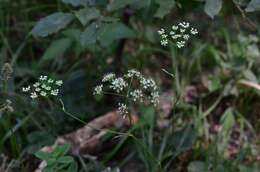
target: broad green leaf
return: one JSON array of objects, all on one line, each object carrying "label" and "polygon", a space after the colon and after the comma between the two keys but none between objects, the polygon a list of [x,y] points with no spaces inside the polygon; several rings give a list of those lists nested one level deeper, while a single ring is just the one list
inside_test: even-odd
[{"label": "broad green leaf", "polygon": [[90,44],[95,44],[97,40],[97,30],[98,30],[95,22],[93,22],[93,23],[86,27],[86,29],[81,33],[80,37],[80,41],[83,46],[86,46]]},{"label": "broad green leaf", "polygon": [[159,3],[159,8],[157,10],[155,14],[155,17],[162,18],[169,13],[170,13],[170,12],[175,5],[175,0],[157,0],[155,1],[158,5]]},{"label": "broad green leaf", "polygon": [[43,18],[38,22],[37,23],[32,30],[32,34],[35,36],[39,36],[44,37],[48,36],[50,34],[55,33],[64,28],[73,20],[74,16],[70,13],[57,12]]},{"label": "broad green leaf", "polygon": [[221,83],[219,77],[215,77],[211,76],[213,77],[209,78],[208,85],[208,90],[211,92],[213,92],[221,88]]},{"label": "broad green leaf", "polygon": [[96,19],[99,17],[100,17],[100,12],[95,8],[84,8],[80,10],[75,13],[76,17],[78,18],[82,25],[84,25],[84,26],[90,22],[91,20]]},{"label": "broad green leaf", "polygon": [[109,11],[113,11],[126,7],[126,6],[131,4],[137,0],[113,0],[111,4],[107,5],[109,6],[107,7]]},{"label": "broad green leaf", "polygon": [[78,172],[78,166],[77,162],[73,162],[70,166],[69,165],[68,172]]},{"label": "broad green leaf", "polygon": [[220,120],[221,126],[222,124],[223,129],[227,130],[226,131],[232,128],[235,123],[235,119],[234,117],[232,108],[228,108],[224,113]]},{"label": "broad green leaf", "polygon": [[260,10],[260,0],[251,0],[246,9],[244,10],[247,12],[253,12],[259,10]]},{"label": "broad green leaf", "polygon": [[134,31],[125,25],[121,23],[107,23],[109,24],[104,24],[101,28],[98,35],[98,39],[100,42],[102,46],[106,46],[110,45],[113,41],[124,38],[131,38],[135,37],[135,35]]},{"label": "broad green leaf", "polygon": [[52,157],[58,157],[63,155],[66,154],[69,149],[70,149],[71,145],[69,144],[64,144],[62,145],[61,145],[55,148],[53,152],[51,153]]},{"label": "broad green leaf", "polygon": [[49,153],[41,151],[39,151],[34,154],[37,158],[38,158],[42,160],[47,160],[51,157]]},{"label": "broad green leaf", "polygon": [[49,60],[53,60],[52,59],[61,57],[66,51],[67,50],[68,50],[72,43],[72,40],[68,38],[61,38],[63,39],[56,40],[51,43],[51,44],[47,49],[42,57],[40,61],[40,64]]},{"label": "broad green leaf", "polygon": [[58,157],[57,162],[66,164],[70,163],[74,161],[72,157],[68,156],[63,156],[59,158]]},{"label": "broad green leaf", "polygon": [[69,4],[76,7],[79,6],[87,6],[89,4],[89,0],[62,0],[63,3]]},{"label": "broad green leaf", "polygon": [[204,6],[204,11],[213,19],[215,15],[217,15],[220,11],[222,7],[222,0],[206,0],[205,7]]},{"label": "broad green leaf", "polygon": [[191,161],[193,162],[189,163],[188,168],[188,172],[208,172],[207,167],[205,163],[206,162],[198,161]]}]

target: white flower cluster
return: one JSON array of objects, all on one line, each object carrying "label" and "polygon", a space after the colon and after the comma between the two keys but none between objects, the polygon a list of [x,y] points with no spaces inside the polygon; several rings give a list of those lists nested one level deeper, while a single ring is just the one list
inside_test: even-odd
[{"label": "white flower cluster", "polygon": [[129,111],[128,113],[128,108],[126,104],[120,103],[118,105],[118,113],[123,116],[124,116],[128,115]]},{"label": "white flower cluster", "polygon": [[[186,43],[190,38],[192,35],[196,35],[198,34],[198,30],[192,27],[190,27],[190,23],[188,22],[181,22],[177,25],[173,25],[170,32],[169,33],[169,37],[173,38],[171,40],[175,43],[178,48],[180,48],[184,47]],[[164,29],[160,29],[158,32],[161,37],[161,45],[163,46],[167,46],[169,41],[168,36]]]},{"label": "white flower cluster", "polygon": [[[151,78],[147,78],[143,76],[140,72],[133,69],[130,69],[126,74],[121,77],[116,77],[116,75],[112,73],[108,74],[105,75],[102,80],[102,84],[99,85],[94,88],[94,95],[99,95],[103,93],[108,93],[117,95],[121,96],[121,97],[131,101],[134,103],[140,103],[151,104],[155,106],[157,106],[159,102],[159,95],[158,88],[155,81]],[[124,104],[120,103],[118,109],[119,113],[122,114],[126,114],[128,113],[128,109],[126,105],[127,104]],[[106,88],[111,90],[115,93],[105,92],[103,90],[106,85],[107,86]]]},{"label": "white flower cluster", "polygon": [[116,92],[119,93],[123,91],[125,87],[126,88],[128,85],[128,84],[123,78],[119,77],[120,78],[114,78],[116,79],[112,80],[110,87],[112,89]]},{"label": "white flower cluster", "polygon": [[35,99],[39,97],[57,96],[59,92],[59,87],[61,87],[63,83],[63,81],[62,80],[58,80],[56,81],[52,79],[47,77],[48,76],[40,76],[37,82],[36,82],[31,86],[23,87],[22,90],[23,92],[30,93],[30,97],[33,99]]}]

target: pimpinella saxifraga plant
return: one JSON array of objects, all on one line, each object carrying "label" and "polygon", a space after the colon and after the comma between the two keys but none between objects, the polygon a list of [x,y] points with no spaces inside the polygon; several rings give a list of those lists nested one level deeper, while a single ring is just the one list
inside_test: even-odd
[{"label": "pimpinella saxifraga plant", "polygon": [[146,105],[150,105],[157,106],[159,102],[159,94],[158,87],[156,83],[152,78],[146,77],[139,72],[139,71],[132,69],[122,76],[117,76],[113,73],[106,74],[102,79],[101,84],[95,87],[94,91],[94,95],[108,94],[113,95],[120,97],[122,101],[118,104],[118,112],[125,117],[125,116],[129,114],[129,106],[134,105],[142,104]]}]

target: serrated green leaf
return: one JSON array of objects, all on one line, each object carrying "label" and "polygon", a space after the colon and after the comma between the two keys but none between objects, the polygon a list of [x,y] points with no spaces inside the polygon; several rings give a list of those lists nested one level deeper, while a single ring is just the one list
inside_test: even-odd
[{"label": "serrated green leaf", "polygon": [[68,50],[72,43],[72,40],[68,38],[64,38],[57,40],[53,41],[49,47],[47,49],[42,57],[40,61],[40,64],[52,59],[61,57],[66,51],[67,50]]},{"label": "serrated green leaf", "polygon": [[166,15],[170,13],[172,9],[175,5],[175,0],[158,0],[154,1],[159,5],[159,7],[156,12],[154,16],[159,18],[163,18]]},{"label": "serrated green leaf", "polygon": [[244,10],[247,12],[253,12],[259,10],[260,10],[260,0],[251,0],[248,5],[246,9]]},{"label": "serrated green leaf", "polygon": [[206,1],[205,5],[204,10],[206,13],[207,14],[213,19],[220,11],[222,7],[222,0],[206,0]]},{"label": "serrated green leaf", "polygon": [[80,10],[76,12],[75,13],[76,17],[78,18],[81,23],[81,24],[85,26],[87,24],[92,20],[97,19],[99,16],[100,18],[100,12],[95,8],[85,8]]},{"label": "serrated green leaf", "polygon": [[189,163],[188,168],[188,172],[205,172],[209,171],[207,169],[206,163],[201,161],[191,161],[193,162]]},{"label": "serrated green leaf", "polygon": [[109,24],[104,24],[101,28],[98,35],[98,40],[99,40],[101,45],[103,46],[107,46],[111,44],[113,41],[124,38],[131,38],[135,37],[135,35],[134,31],[125,25],[121,23],[107,23]]},{"label": "serrated green leaf", "polygon": [[74,16],[70,13],[57,12],[41,19],[37,23],[32,30],[32,34],[35,36],[39,36],[44,37],[48,36],[50,34],[55,33],[64,28],[73,20]]},{"label": "serrated green leaf", "polygon": [[39,151],[34,154],[37,158],[38,158],[42,160],[47,160],[51,157],[49,153],[41,151]]},{"label": "serrated green leaf", "polygon": [[59,157],[57,160],[57,162],[66,164],[70,163],[74,161],[72,157],[68,156],[62,156],[63,157]]},{"label": "serrated green leaf", "polygon": [[126,6],[131,4],[135,2],[137,0],[113,0],[111,4],[109,4],[107,8],[109,11],[113,11],[126,7]]},{"label": "serrated green leaf", "polygon": [[86,46],[90,44],[95,44],[97,40],[97,30],[98,30],[95,22],[93,22],[93,23],[86,27],[86,29],[81,33],[80,37],[80,41],[82,45],[82,46]]}]

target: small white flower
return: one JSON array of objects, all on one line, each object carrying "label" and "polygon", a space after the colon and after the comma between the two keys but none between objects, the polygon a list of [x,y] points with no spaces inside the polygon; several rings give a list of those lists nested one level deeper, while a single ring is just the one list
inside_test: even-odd
[{"label": "small white flower", "polygon": [[187,30],[185,29],[180,29],[180,32],[183,33]]},{"label": "small white flower", "polygon": [[190,32],[193,36],[194,35],[198,34],[198,30],[194,28],[191,28]]},{"label": "small white flower", "polygon": [[167,34],[163,34],[160,36],[164,39],[165,39],[169,36]]},{"label": "small white flower", "polygon": [[127,83],[123,78],[119,77],[119,78],[114,79],[111,84],[110,87],[111,88],[118,93],[121,93],[119,92],[123,91],[124,88],[127,87],[128,84]]},{"label": "small white flower", "polygon": [[159,31],[158,29],[158,32],[160,35],[165,34],[165,31],[162,27]]},{"label": "small white flower", "polygon": [[27,92],[30,91],[30,86],[26,87],[23,87],[22,90],[23,92]]},{"label": "small white flower", "polygon": [[136,69],[130,69],[132,70],[128,70],[127,75],[126,73],[125,77],[130,78],[136,76],[134,77],[140,78],[142,76],[140,72],[135,70]]},{"label": "small white flower", "polygon": [[59,90],[57,89],[53,90],[52,89],[50,94],[54,96],[57,96],[59,92]]},{"label": "small white flower", "polygon": [[100,95],[102,93],[103,89],[103,85],[102,84],[97,86],[94,88],[94,90],[93,94],[96,95]]},{"label": "small white flower", "polygon": [[46,89],[47,86],[44,84],[43,85],[42,83],[41,88]]},{"label": "small white flower", "polygon": [[41,75],[39,79],[42,81],[47,80],[47,76],[43,76]]},{"label": "small white flower", "polygon": [[40,92],[41,90],[42,89],[38,87],[36,88],[35,89],[36,92]]},{"label": "small white flower", "polygon": [[118,112],[119,114],[124,116],[124,117],[129,113],[128,110],[127,105],[122,103],[119,103],[118,106]]},{"label": "small white flower", "polygon": [[41,96],[45,97],[47,94],[46,92],[42,91],[40,93]]},{"label": "small white flower", "polygon": [[160,41],[162,42],[160,42],[162,46],[164,46],[168,45],[168,40],[166,39],[162,40]]},{"label": "small white flower", "polygon": [[44,88],[49,91],[52,89],[50,88],[52,87],[48,86]]},{"label": "small white flower", "polygon": [[178,41],[177,43],[177,47],[180,48],[184,47],[185,46],[185,42],[183,41]]},{"label": "small white flower", "polygon": [[131,97],[132,97],[134,102],[138,101],[143,102],[143,98],[144,96],[141,90],[139,89],[137,89],[131,92],[130,93]]},{"label": "small white flower", "polygon": [[110,73],[105,75],[104,74],[102,81],[103,82],[105,82],[113,80],[115,78],[115,74],[114,73]]},{"label": "small white flower", "polygon": [[184,34],[183,37],[183,39],[187,40],[191,37],[187,34]]},{"label": "small white flower", "polygon": [[170,35],[175,35],[176,33],[174,31],[170,31]]},{"label": "small white flower", "polygon": [[48,79],[48,83],[53,83],[55,81],[52,79]]},{"label": "small white flower", "polygon": [[178,26],[173,25],[172,28],[172,30],[176,30],[174,31],[178,30]]},{"label": "small white flower", "polygon": [[181,27],[187,29],[185,28],[189,28],[190,24],[187,22],[181,22],[183,23],[179,23],[179,24]]},{"label": "small white flower", "polygon": [[56,85],[60,86],[64,83],[63,82],[62,80],[59,80],[55,82],[56,84]]},{"label": "small white flower", "polygon": [[38,82],[36,82],[32,85],[35,87],[39,87],[40,85],[40,83]]},{"label": "small white flower", "polygon": [[156,106],[159,104],[159,93],[157,92],[152,92],[151,95],[151,100],[150,100],[153,105]]},{"label": "small white flower", "polygon": [[38,96],[36,92],[32,92],[30,97],[33,99],[37,98]]},{"label": "small white flower", "polygon": [[157,86],[154,80],[150,78],[148,78],[148,79],[143,77],[140,81],[140,83],[143,89],[149,89],[156,90],[157,88]]}]

